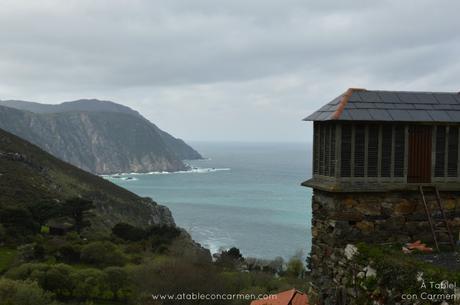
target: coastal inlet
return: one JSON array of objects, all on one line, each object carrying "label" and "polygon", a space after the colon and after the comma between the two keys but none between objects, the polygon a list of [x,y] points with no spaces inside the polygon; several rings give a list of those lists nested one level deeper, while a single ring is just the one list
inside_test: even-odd
[{"label": "coastal inlet", "polygon": [[202,160],[187,161],[192,166],[191,170],[172,173],[162,172],[154,172],[143,174],[124,174],[105,176],[105,178],[141,196],[148,196],[170,208],[178,225],[189,231],[194,239],[215,253],[220,249],[235,246],[241,249],[243,255],[271,259],[279,256],[288,258],[301,251],[305,256],[310,252],[311,239],[310,226],[311,228],[310,190],[299,186],[300,182],[311,172],[305,156],[308,145],[299,143],[267,143],[259,144],[237,143],[210,143],[199,142],[191,144],[206,158]]}]

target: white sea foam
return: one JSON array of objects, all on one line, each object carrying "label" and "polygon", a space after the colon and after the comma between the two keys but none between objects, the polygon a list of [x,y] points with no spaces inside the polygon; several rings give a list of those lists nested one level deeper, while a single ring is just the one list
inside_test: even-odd
[{"label": "white sea foam", "polygon": [[182,171],[172,172],[175,173],[208,173],[222,171],[228,171],[231,169],[229,168],[201,168],[195,167],[188,170]]},{"label": "white sea foam", "polygon": [[108,179],[117,179],[125,181],[137,181],[138,179],[138,178],[130,176],[131,175],[120,174],[117,174],[113,175],[99,175],[103,178]]},{"label": "white sea foam", "polygon": [[195,240],[202,240],[201,245],[206,248],[210,250],[211,254],[219,253],[227,249],[236,244],[236,240],[230,236],[230,234],[221,229],[214,227],[192,227],[188,230],[191,234]]},{"label": "white sea foam", "polygon": [[109,175],[100,175],[101,177],[109,179],[118,179],[126,181],[134,181],[139,179],[131,176],[154,175],[160,175],[183,174],[201,174],[217,172],[222,171],[230,171],[230,168],[208,168],[192,167],[187,170],[171,172],[163,171],[155,171],[144,173],[135,173],[137,172],[129,173],[121,173]]},{"label": "white sea foam", "polygon": [[217,238],[208,238],[204,241],[203,241],[201,245],[206,248],[210,250],[211,254],[219,253],[229,248],[229,245],[233,245],[234,241],[233,240],[229,240]]}]

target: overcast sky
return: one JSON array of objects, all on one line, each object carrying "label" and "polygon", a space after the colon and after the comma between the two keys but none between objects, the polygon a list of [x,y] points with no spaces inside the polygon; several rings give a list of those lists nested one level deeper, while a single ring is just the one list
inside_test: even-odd
[{"label": "overcast sky", "polygon": [[17,99],[54,103],[82,98],[108,99],[132,107],[165,130],[186,140],[309,141],[311,136],[310,124],[300,120],[350,87],[360,87],[370,89],[460,91],[460,1],[426,0],[400,1],[259,0],[188,0],[178,1],[104,0],[28,0],[0,0],[0,99]]}]

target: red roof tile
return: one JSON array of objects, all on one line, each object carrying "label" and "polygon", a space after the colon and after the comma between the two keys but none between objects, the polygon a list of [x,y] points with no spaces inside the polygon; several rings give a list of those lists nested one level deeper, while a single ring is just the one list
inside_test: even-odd
[{"label": "red roof tile", "polygon": [[306,294],[298,291],[295,288],[290,290],[284,291],[276,294],[276,298],[264,300],[265,299],[256,300],[252,301],[250,305],[308,305],[308,298]]}]

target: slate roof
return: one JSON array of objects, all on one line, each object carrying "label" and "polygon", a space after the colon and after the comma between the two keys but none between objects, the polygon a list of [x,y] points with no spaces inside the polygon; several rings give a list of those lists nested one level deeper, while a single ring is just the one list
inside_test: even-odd
[{"label": "slate roof", "polygon": [[385,91],[350,88],[343,94],[339,96],[306,118],[305,121],[326,121],[330,120],[361,121],[384,121],[407,122],[449,122],[460,123],[460,93],[424,92]]}]

